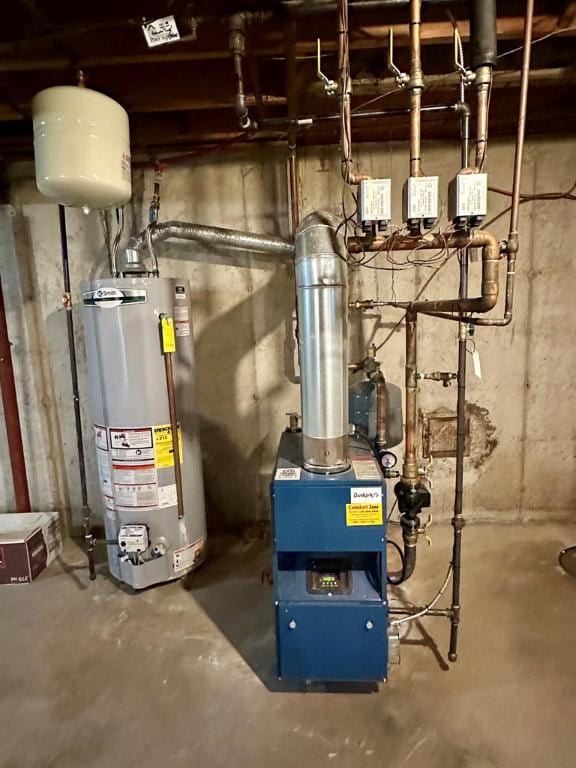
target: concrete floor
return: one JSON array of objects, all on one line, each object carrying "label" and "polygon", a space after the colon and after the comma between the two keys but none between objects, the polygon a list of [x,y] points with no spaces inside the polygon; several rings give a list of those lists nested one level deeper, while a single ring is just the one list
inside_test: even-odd
[{"label": "concrete floor", "polygon": [[[69,544],[61,564],[55,564],[31,586],[0,587],[0,737],[0,764],[4,768],[148,767],[263,768],[387,766],[417,768],[527,768],[550,764],[576,766],[576,583],[557,566],[558,550],[576,541],[576,526],[534,525],[516,526],[470,526],[465,530],[463,614],[460,661],[454,666],[445,662],[448,628],[445,619],[432,618],[412,626],[402,650],[402,663],[377,693],[282,692],[274,673],[274,646],[270,587],[261,585],[260,572],[268,563],[263,543],[220,542],[210,561],[185,586],[176,583],[130,595],[104,576],[89,584],[80,551]],[[418,602],[431,598],[444,574],[451,530],[440,526],[433,530],[433,547],[421,546],[419,569],[403,595]]]}]

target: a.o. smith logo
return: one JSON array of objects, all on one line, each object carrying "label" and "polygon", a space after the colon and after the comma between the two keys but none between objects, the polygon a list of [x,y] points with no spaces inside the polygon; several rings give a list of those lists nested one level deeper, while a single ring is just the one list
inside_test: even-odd
[{"label": "a.o. smith logo", "polygon": [[143,289],[121,289],[114,287],[102,287],[95,290],[83,293],[83,304],[90,306],[94,306],[102,308],[111,308],[126,304],[143,303],[147,302],[147,291]]}]

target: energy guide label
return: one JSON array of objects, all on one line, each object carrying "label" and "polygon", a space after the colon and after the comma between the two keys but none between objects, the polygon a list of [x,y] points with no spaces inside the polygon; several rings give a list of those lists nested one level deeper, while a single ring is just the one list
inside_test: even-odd
[{"label": "energy guide label", "polygon": [[[174,453],[172,437],[172,430],[170,424],[160,425],[154,427],[154,455],[156,467],[160,469],[166,468],[174,466]],[[183,459],[183,454],[182,431],[179,425],[178,431],[180,462],[182,465]]]}]

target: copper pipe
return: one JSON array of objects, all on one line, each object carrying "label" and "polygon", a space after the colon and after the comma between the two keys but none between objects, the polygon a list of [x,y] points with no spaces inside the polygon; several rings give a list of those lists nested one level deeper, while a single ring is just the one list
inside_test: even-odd
[{"label": "copper pipe", "polygon": [[405,483],[416,484],[419,479],[416,451],[417,401],[417,313],[411,309],[406,312],[406,344],[405,377],[406,400],[405,411],[405,446],[402,479]]},{"label": "copper pipe", "polygon": [[371,177],[355,173],[353,169],[351,129],[351,107],[352,81],[350,73],[349,49],[348,12],[348,0],[338,0],[338,51],[339,73],[340,107],[340,137],[342,164],[342,175],[346,184],[355,185]]},{"label": "copper pipe", "polygon": [[286,71],[285,75],[287,99],[287,115],[290,126],[287,139],[288,147],[287,170],[290,217],[291,223],[291,235],[294,239],[300,220],[300,207],[298,183],[298,163],[296,137],[297,139],[296,125],[298,114],[298,108],[297,99],[298,91],[295,50],[297,39],[297,22],[292,20],[287,26],[286,39]]},{"label": "copper pipe", "polygon": [[527,103],[530,68],[534,4],[534,0],[527,0],[523,45],[523,59],[521,73],[520,99],[513,179],[512,202],[507,250],[510,253],[516,253],[518,249],[518,230],[522,163],[526,122]]},{"label": "copper pipe", "polygon": [[373,373],[369,378],[376,384],[376,446],[379,450],[385,448],[387,444],[387,394],[386,381],[382,372],[379,370]]},{"label": "copper pipe", "polygon": [[494,308],[498,300],[499,288],[500,243],[494,236],[485,231],[478,231],[472,237],[463,231],[447,235],[437,234],[429,240],[422,240],[411,237],[394,235],[384,238],[376,238],[366,244],[358,238],[350,238],[348,244],[350,253],[381,251],[395,251],[458,248],[482,248],[482,265],[481,296],[474,298],[462,298],[434,300],[428,301],[424,300],[409,302],[387,302],[386,305],[407,309],[415,313],[435,314],[442,313],[485,313]]},{"label": "copper pipe", "polygon": [[[174,460],[175,480],[177,497],[178,519],[184,518],[184,505],[182,477],[180,459],[180,448],[179,431],[176,407],[172,358],[172,352],[166,352],[164,354],[166,380],[169,411],[172,439],[172,448]],[[162,320],[163,315],[159,316]]]},{"label": "copper pipe", "polygon": [[476,71],[476,77],[475,81],[477,96],[477,125],[476,136],[475,167],[478,172],[485,170],[487,149],[489,104],[489,98],[491,89],[492,77],[492,68],[489,66],[479,66]]},{"label": "copper pipe", "polygon": [[411,11],[410,30],[410,80],[409,84],[410,92],[410,177],[422,176],[421,161],[421,107],[422,93],[424,86],[421,59],[421,0],[411,0],[410,7]]},{"label": "copper pipe", "polygon": [[11,352],[11,343],[9,339],[1,279],[0,274],[0,385],[5,423],[16,508],[17,513],[30,512],[31,508],[21,429],[17,396]]},{"label": "copper pipe", "polygon": [[504,315],[499,318],[488,317],[472,318],[467,318],[451,315],[436,315],[447,319],[461,321],[480,326],[501,327],[509,325],[513,318],[513,309],[516,267],[516,257],[519,247],[518,236],[519,214],[522,162],[525,134],[528,92],[533,25],[534,0],[527,0],[523,44],[523,59],[521,71],[520,100],[514,166],[511,213],[508,239],[505,247],[507,262]]},{"label": "copper pipe", "polygon": [[289,152],[287,162],[287,166],[289,190],[289,203],[291,222],[291,236],[294,237],[298,228],[300,220],[300,206],[298,184],[298,159],[295,145],[289,147]]}]

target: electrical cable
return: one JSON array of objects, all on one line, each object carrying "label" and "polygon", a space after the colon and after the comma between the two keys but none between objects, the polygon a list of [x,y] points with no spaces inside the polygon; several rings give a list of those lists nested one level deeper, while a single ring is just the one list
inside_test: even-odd
[{"label": "electrical cable", "polygon": [[[561,34],[568,31],[576,29],[576,25],[572,25],[561,29],[555,30],[545,35],[535,39],[531,41],[531,47],[537,43],[545,40],[553,36]],[[511,55],[524,49],[524,45],[518,47],[502,53],[497,56],[497,59],[500,59],[506,56]]]},{"label": "electrical cable", "polygon": [[[572,194],[576,187],[576,182],[565,192],[558,192],[536,193],[532,195],[528,194],[521,194],[519,202],[520,205],[531,202],[542,200],[542,201],[571,200],[576,200],[576,195]],[[512,209],[512,204],[502,210],[488,221],[484,223],[483,228],[486,228],[504,216]],[[512,197],[512,193],[506,190],[502,190],[498,188],[488,187],[489,191],[506,196]]]}]

